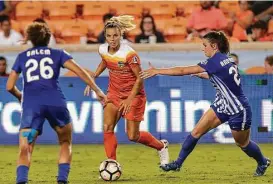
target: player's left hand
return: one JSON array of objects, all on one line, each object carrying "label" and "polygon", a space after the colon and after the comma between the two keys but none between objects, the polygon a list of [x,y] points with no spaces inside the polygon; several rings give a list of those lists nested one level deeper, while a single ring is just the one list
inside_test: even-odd
[{"label": "player's left hand", "polygon": [[124,115],[128,113],[131,107],[131,104],[132,100],[131,100],[127,98],[128,99],[126,99],[122,101],[121,101],[119,109],[120,112],[121,110],[122,114],[123,115]]},{"label": "player's left hand", "polygon": [[154,76],[158,74],[157,71],[157,70],[149,61],[149,64],[150,68],[146,70],[140,72],[140,76],[142,79],[146,79]]}]

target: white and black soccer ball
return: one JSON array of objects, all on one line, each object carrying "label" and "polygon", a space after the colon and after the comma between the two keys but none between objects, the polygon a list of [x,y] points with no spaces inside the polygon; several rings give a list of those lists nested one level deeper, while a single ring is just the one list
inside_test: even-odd
[{"label": "white and black soccer ball", "polygon": [[121,166],[116,160],[110,159],[108,159],[104,161],[100,164],[99,170],[100,176],[103,180],[108,181],[114,181],[119,179],[122,173]]}]

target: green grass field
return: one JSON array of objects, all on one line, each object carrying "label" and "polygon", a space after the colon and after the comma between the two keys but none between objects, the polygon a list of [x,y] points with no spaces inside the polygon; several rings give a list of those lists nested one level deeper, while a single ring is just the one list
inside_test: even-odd
[{"label": "green grass field", "polygon": [[[199,144],[184,164],[183,169],[179,172],[175,172],[163,173],[158,167],[159,159],[155,151],[141,145],[119,145],[118,150],[118,160],[122,166],[123,172],[121,179],[114,183],[129,184],[160,184],[164,183],[173,184],[243,184],[264,184],[273,183],[273,167],[269,168],[265,176],[261,177],[253,177],[252,175],[256,167],[256,162],[245,155],[239,148],[233,145]],[[71,184],[93,184],[108,183],[99,179],[98,168],[101,161],[105,159],[104,149],[102,145],[73,145],[73,161],[69,179]],[[30,184],[55,184],[57,169],[58,146],[53,146],[37,145],[34,152],[29,176]],[[15,176],[17,153],[17,147],[13,146],[0,146],[0,184],[15,184]],[[273,148],[272,144],[263,144],[261,147],[265,155],[271,158],[273,157]],[[170,145],[170,153],[172,159],[176,158],[181,145]]]}]

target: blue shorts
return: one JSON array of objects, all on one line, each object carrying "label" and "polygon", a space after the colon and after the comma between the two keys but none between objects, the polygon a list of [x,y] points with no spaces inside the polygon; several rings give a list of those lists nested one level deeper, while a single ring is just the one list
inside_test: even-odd
[{"label": "blue shorts", "polygon": [[242,111],[233,115],[228,115],[224,113],[221,113],[217,112],[217,108],[213,105],[211,105],[212,110],[213,109],[217,116],[220,120],[223,123],[227,122],[232,130],[238,131],[247,130],[251,127],[252,119],[252,114],[251,107],[249,106],[245,106]]},{"label": "blue shorts", "polygon": [[70,123],[71,122],[70,117],[69,110],[65,107],[61,107],[44,105],[40,105],[36,107],[26,108],[23,107],[23,109],[21,117],[21,122],[20,129],[30,128],[33,129],[37,130],[39,135],[41,135],[43,131],[43,125],[45,120],[48,120],[49,123],[52,128],[58,127],[62,127]]}]

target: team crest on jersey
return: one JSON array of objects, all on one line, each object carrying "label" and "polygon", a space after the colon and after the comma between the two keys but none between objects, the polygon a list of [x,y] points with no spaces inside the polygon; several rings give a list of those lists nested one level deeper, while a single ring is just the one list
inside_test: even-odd
[{"label": "team crest on jersey", "polygon": [[118,61],[118,66],[119,68],[123,68],[125,65],[126,64],[122,61]]}]

